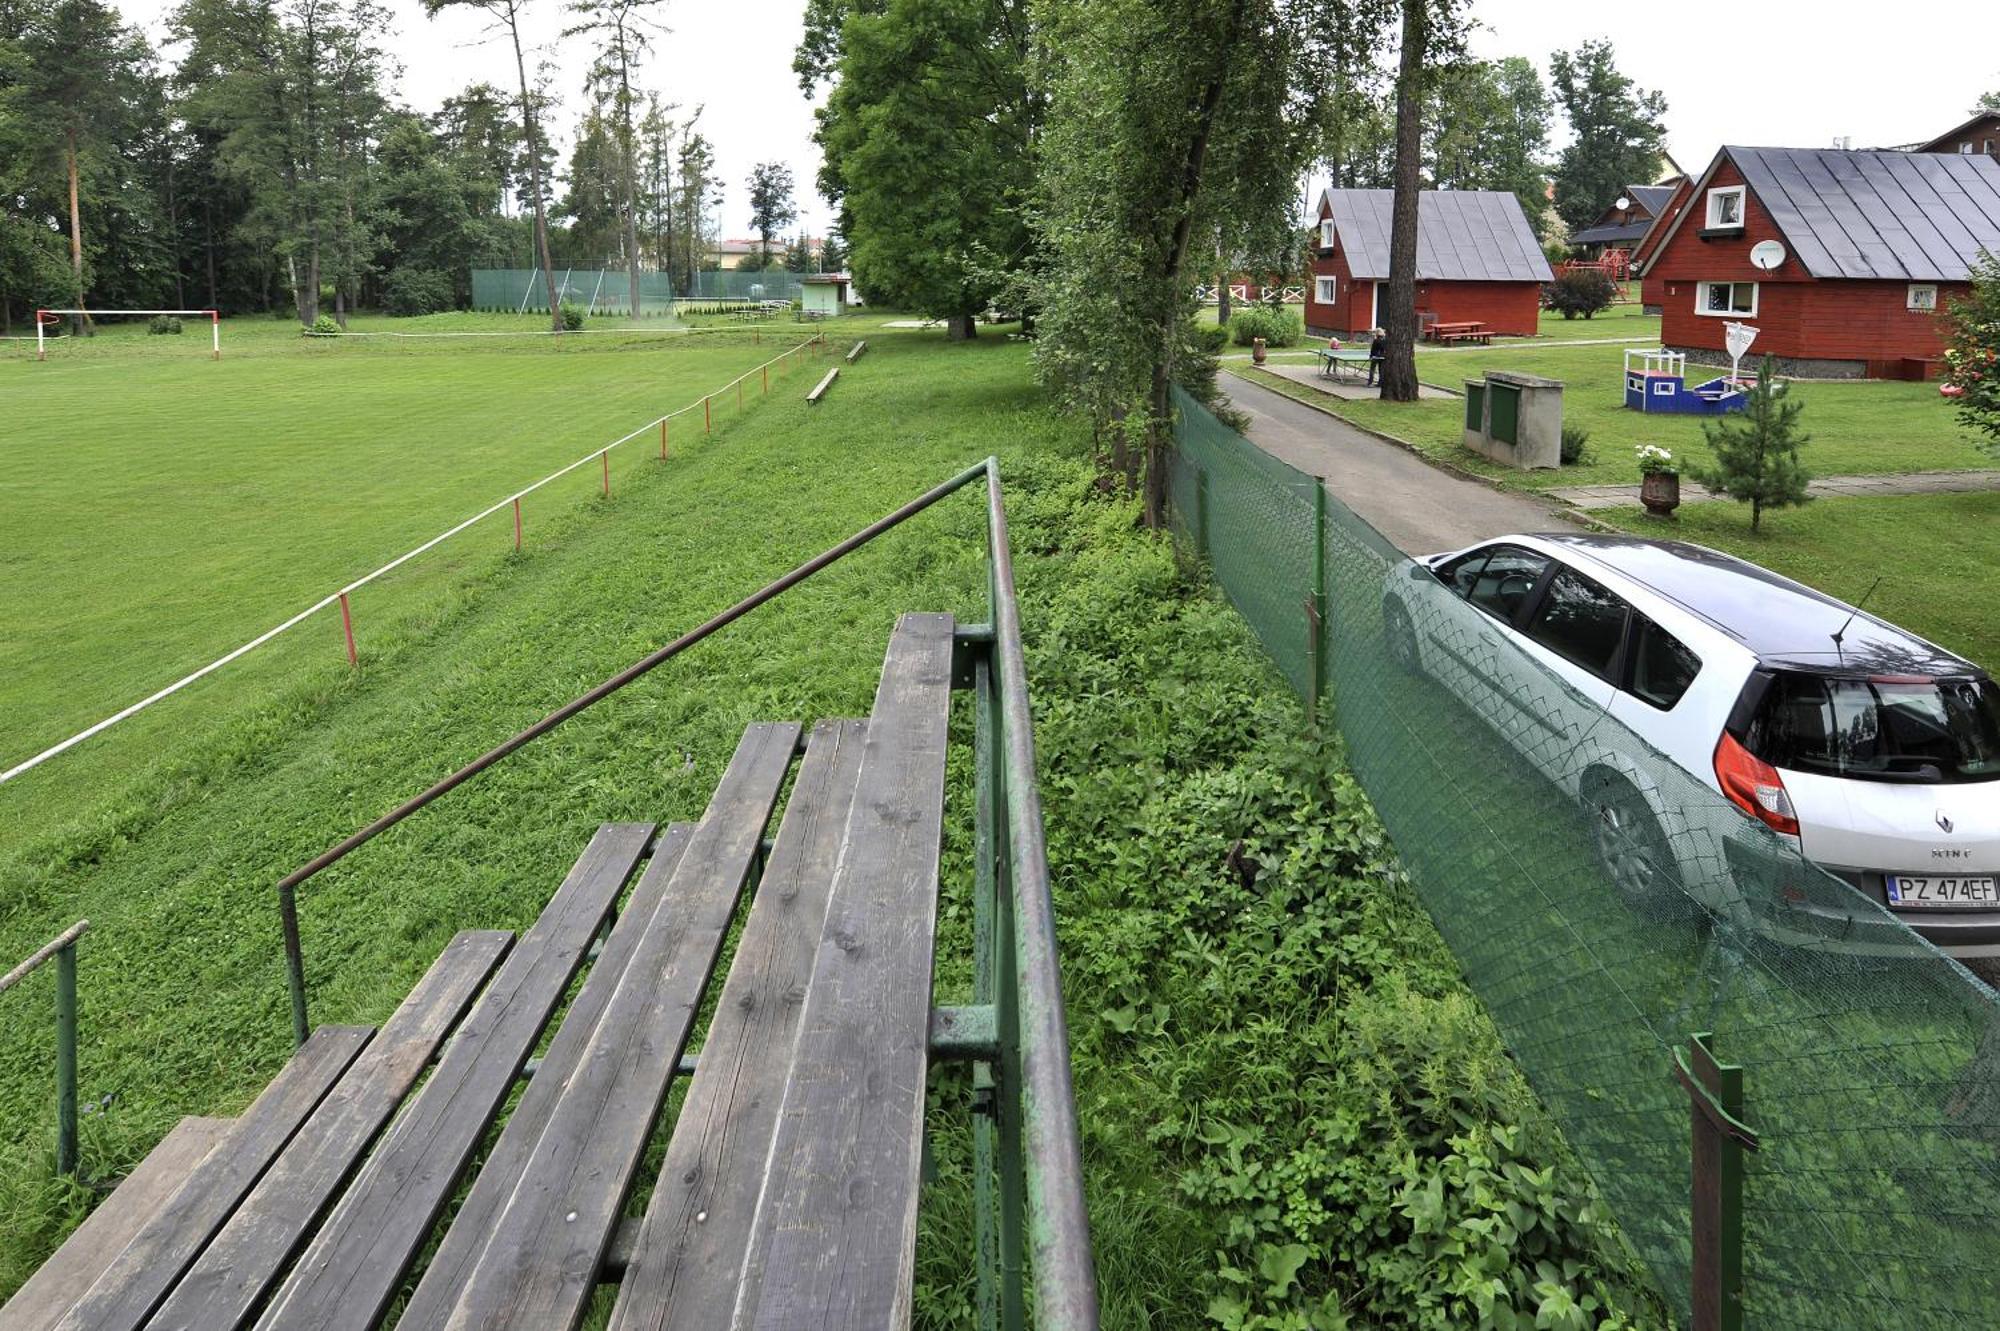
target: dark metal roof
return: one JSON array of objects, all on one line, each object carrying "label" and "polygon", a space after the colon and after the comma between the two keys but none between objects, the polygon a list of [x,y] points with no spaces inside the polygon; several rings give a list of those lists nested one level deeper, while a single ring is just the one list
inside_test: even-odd
[{"label": "dark metal roof", "polygon": [[1754,195],[1772,217],[1796,259],[1813,277],[1963,282],[1981,249],[2000,253],[2000,159],[1977,155],[1741,147],[1726,147],[1721,151],[1736,163]]},{"label": "dark metal roof", "polygon": [[1651,219],[1640,219],[1626,224],[1592,227],[1572,233],[1569,238],[1571,244],[1606,244],[1624,242],[1635,242],[1642,238],[1651,225]]},{"label": "dark metal roof", "polygon": [[[1911,633],[1805,585],[1738,558],[1693,543],[1588,533],[1543,533],[1539,539],[1566,546],[1680,604],[1743,643],[1766,664],[1816,671],[1854,670],[1959,675],[1984,673],[1963,659]],[[1838,648],[1831,637],[1847,625]]]},{"label": "dark metal roof", "polygon": [[[1417,280],[1552,282],[1553,274],[1515,194],[1507,191],[1446,191],[1421,191],[1418,196],[1418,225]],[[1353,277],[1363,280],[1386,280],[1389,274],[1390,228],[1393,199],[1392,190],[1328,189],[1323,193]]]},{"label": "dark metal roof", "polygon": [[1661,185],[1635,185],[1627,187],[1626,196],[1637,205],[1641,207],[1651,216],[1657,216],[1662,209],[1667,206],[1677,187],[1674,183]]}]

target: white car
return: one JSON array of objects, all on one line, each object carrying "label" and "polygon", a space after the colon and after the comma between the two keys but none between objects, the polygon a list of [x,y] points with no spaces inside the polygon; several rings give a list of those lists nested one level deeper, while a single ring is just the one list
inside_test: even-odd
[{"label": "white car", "polygon": [[[1821,943],[1850,938],[1861,951],[1893,950],[1865,920],[1881,918],[1840,893],[1790,885],[1780,863],[1791,847],[1958,958],[2000,956],[2000,687],[1982,669],[1924,639],[1764,568],[1698,545],[1617,535],[1517,535],[1399,564],[1388,576],[1383,607],[1386,647],[1399,664],[1437,678],[1590,814],[1598,852],[1620,893],[1640,909],[1683,891],[1714,913],[1749,917],[1763,934]],[[1730,816],[1708,792],[1720,793],[1741,815]]]}]

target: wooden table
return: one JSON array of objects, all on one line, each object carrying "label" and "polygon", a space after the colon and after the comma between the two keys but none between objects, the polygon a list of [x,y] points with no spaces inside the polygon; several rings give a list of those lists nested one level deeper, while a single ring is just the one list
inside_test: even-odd
[{"label": "wooden table", "polygon": [[1425,332],[1432,341],[1440,343],[1451,343],[1467,341],[1476,341],[1483,344],[1490,342],[1490,333],[1481,321],[1432,322]]}]

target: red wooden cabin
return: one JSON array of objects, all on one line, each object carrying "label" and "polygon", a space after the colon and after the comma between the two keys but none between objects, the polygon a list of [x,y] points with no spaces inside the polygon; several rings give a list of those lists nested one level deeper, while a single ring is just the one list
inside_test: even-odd
[{"label": "red wooden cabin", "polygon": [[[1739,320],[1760,330],[1749,356],[1775,355],[1789,373],[1831,376],[1922,377],[1931,372],[1944,343],[1937,312],[1968,289],[1968,268],[1982,249],[2000,253],[2000,159],[1977,154],[1916,154],[1900,152],[1724,147],[1694,186],[1689,201],[1648,252],[1642,271],[1647,291],[1657,290],[1663,307],[1663,344],[1713,363],[1724,363],[1725,323]],[[1761,242],[1777,242],[1774,267],[1758,267],[1750,255]]]},{"label": "red wooden cabin", "polygon": [[[1416,308],[1442,322],[1478,321],[1494,334],[1530,336],[1538,330],[1541,285],[1553,279],[1550,269],[1516,196],[1506,191],[1424,191],[1419,194]],[[1348,335],[1381,326],[1384,313],[1378,299],[1388,280],[1392,190],[1330,189],[1323,192],[1317,216],[1319,231],[1304,314],[1307,327],[1315,332]]]}]

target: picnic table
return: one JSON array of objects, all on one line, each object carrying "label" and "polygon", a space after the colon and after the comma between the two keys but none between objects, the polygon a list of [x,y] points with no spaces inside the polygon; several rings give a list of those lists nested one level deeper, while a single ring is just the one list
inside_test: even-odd
[{"label": "picnic table", "polygon": [[1337,348],[1320,347],[1316,349],[1320,377],[1337,380],[1343,372],[1363,374],[1369,358],[1367,348]]},{"label": "picnic table", "polygon": [[1491,334],[1482,321],[1433,321],[1426,327],[1426,335],[1436,343],[1449,344],[1472,341],[1484,345],[1490,343]]}]

